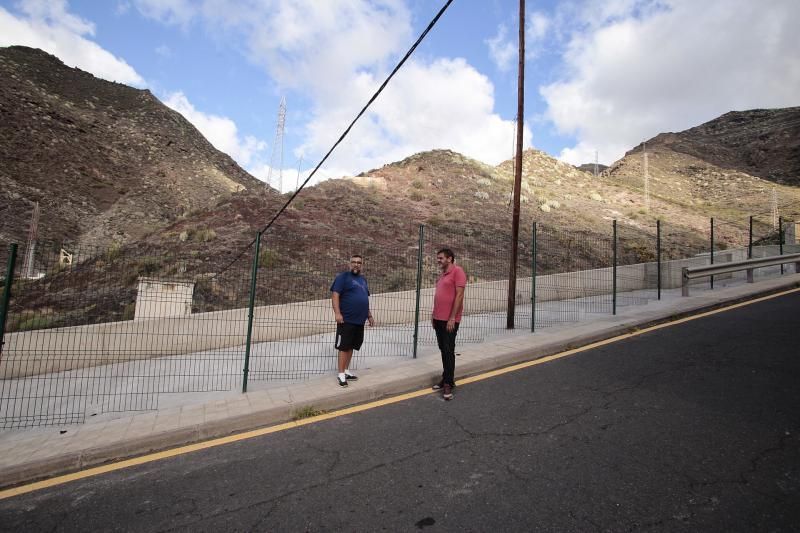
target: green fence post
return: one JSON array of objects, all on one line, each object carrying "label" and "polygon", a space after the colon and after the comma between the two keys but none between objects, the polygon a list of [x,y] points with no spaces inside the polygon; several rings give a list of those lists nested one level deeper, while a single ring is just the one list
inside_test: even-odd
[{"label": "green fence post", "polygon": [[[783,256],[783,247],[784,239],[783,228],[783,224],[782,217],[779,217],[779,255]],[[784,273],[784,265],[781,263],[780,268],[781,275],[785,274]]]},{"label": "green fence post", "polygon": [[419,228],[418,254],[417,261],[416,297],[415,308],[415,316],[413,340],[413,358],[417,358],[419,322],[420,308],[421,283],[424,247],[424,225],[420,225]]},{"label": "green fence post", "polygon": [[17,249],[18,245],[15,243],[10,244],[10,250],[7,267],[7,271],[4,284],[4,288],[2,300],[0,303],[0,354],[2,354],[4,343],[4,338],[8,307],[9,304],[17,254]]},{"label": "green fence post", "polygon": [[249,363],[251,348],[252,329],[257,275],[259,260],[260,243],[261,233],[258,231],[255,242],[255,250],[254,254],[251,278],[248,312],[248,318],[243,376],[243,381],[242,392],[246,394],[247,390],[249,368]]},{"label": "green fence post", "polygon": [[749,234],[748,255],[748,259],[752,259],[753,245],[753,216],[749,216]]},{"label": "green fence post", "polygon": [[661,289],[662,285],[661,268],[661,229],[660,218],[657,222],[657,243],[656,241],[657,247],[657,299],[660,300],[661,298]]},{"label": "green fence post", "polygon": [[[714,219],[712,216],[710,219],[710,264],[713,265],[714,263]],[[714,278],[713,274],[710,278],[710,288],[713,289],[714,287]]]},{"label": "green fence post", "polygon": [[532,279],[531,296],[531,333],[535,333],[536,289],[536,266],[537,244],[537,223],[533,221],[532,228],[532,241],[531,264]]},{"label": "green fence post", "polygon": [[617,220],[613,219],[613,251],[612,290],[612,314],[616,316],[617,300]]}]

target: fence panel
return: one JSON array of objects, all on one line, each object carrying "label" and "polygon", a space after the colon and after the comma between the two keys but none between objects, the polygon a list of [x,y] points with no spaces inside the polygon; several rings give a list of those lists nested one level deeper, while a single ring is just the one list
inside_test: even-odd
[{"label": "fence panel", "polygon": [[636,305],[642,305],[658,298],[657,228],[655,224],[638,223],[634,224],[617,224],[617,231],[618,238],[617,247],[617,306]]},{"label": "fence panel", "polygon": [[18,266],[13,288],[0,371],[0,424],[3,428],[81,422],[88,416],[117,411],[148,410],[158,407],[159,394],[231,390],[240,382],[245,315],[236,311],[246,299],[247,274],[235,264],[221,278],[192,279],[184,274],[185,264],[171,253],[138,245],[134,251],[116,247],[105,249],[40,242],[29,259]]},{"label": "fence panel", "polygon": [[[462,228],[442,224],[436,227],[425,227],[420,322],[420,342],[425,345],[436,345],[436,339],[430,323],[433,307],[433,296],[440,271],[436,262],[436,252],[443,248],[449,248],[454,252],[456,264],[464,269],[467,279],[463,315],[458,334],[458,343],[480,342],[488,337],[508,333],[507,324],[509,286],[508,282],[511,260],[511,233],[483,234]],[[514,328],[529,331],[531,316],[531,243],[531,230],[521,228],[518,243],[515,299]]]},{"label": "fence panel", "polygon": [[613,244],[611,220],[606,234],[591,233],[544,225],[537,225],[536,249],[536,328],[578,321],[590,314],[601,313],[612,314],[613,300]]},{"label": "fence panel", "polygon": [[330,287],[336,275],[349,267],[349,260],[352,254],[362,255],[364,261],[362,273],[368,282],[371,294],[370,307],[377,324],[374,328],[366,327],[364,344],[360,350],[354,353],[353,368],[361,368],[400,356],[410,356],[413,351],[413,330],[417,261],[416,242],[410,239],[391,247],[382,247],[374,242],[357,241],[343,237],[326,242],[324,251],[312,256],[302,251],[315,248],[305,242],[313,237],[267,235],[262,240],[256,294],[256,310],[253,326],[253,344],[250,362],[250,379],[255,380],[291,380],[335,371],[337,362],[334,346],[336,324],[332,310]]},{"label": "fence panel", "polygon": [[[88,417],[116,411],[148,410],[186,400],[185,393],[240,390],[243,377],[253,260],[258,259],[249,365],[249,381],[295,380],[335,371],[336,357],[330,287],[336,274],[347,268],[351,254],[362,255],[371,293],[370,306],[378,326],[366,329],[364,346],[353,359],[355,369],[385,363],[413,354],[419,236],[399,236],[390,244],[339,237],[322,244],[299,234],[264,235],[257,255],[254,242],[229,260],[203,255],[203,238],[214,238],[209,230],[194,230],[191,247],[182,248],[183,233],[175,246],[151,246],[145,243],[101,249],[42,241],[18,251],[0,366],[0,428],[79,423]],[[534,259],[531,227],[521,228],[516,269],[515,330],[528,331],[534,318],[537,328],[580,320],[594,313],[612,313],[614,244],[610,219],[602,232],[581,232],[568,227],[537,225]],[[464,228],[453,222],[439,220],[426,228],[421,257],[419,345],[431,348],[437,345],[430,321],[438,269],[435,256],[439,248],[450,247],[469,278],[458,343],[479,341],[507,332],[508,283],[511,239],[507,233]],[[715,220],[713,244],[710,222],[702,232],[667,222],[661,224],[662,288],[680,288],[682,267],[717,262],[746,259],[751,237],[749,220],[736,221]],[[642,304],[657,296],[656,224],[617,224],[617,305]],[[783,243],[768,217],[753,217],[753,256],[800,252],[796,222],[783,220]],[[718,285],[743,281],[744,273],[716,277]],[[533,260],[536,264],[536,303],[531,310]],[[756,270],[758,276],[780,275],[780,268]],[[0,275],[4,275],[8,256],[6,244],[0,262]],[[693,280],[697,288],[709,288],[709,280]]]}]

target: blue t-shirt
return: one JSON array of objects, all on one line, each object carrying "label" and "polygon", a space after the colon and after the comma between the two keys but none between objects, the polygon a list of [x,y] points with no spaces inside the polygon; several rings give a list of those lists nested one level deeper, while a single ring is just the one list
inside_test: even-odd
[{"label": "blue t-shirt", "polygon": [[358,325],[364,325],[368,317],[369,311],[369,291],[366,279],[360,275],[355,275],[348,271],[344,271],[337,275],[330,289],[333,292],[337,292],[340,296],[340,310],[346,323]]}]

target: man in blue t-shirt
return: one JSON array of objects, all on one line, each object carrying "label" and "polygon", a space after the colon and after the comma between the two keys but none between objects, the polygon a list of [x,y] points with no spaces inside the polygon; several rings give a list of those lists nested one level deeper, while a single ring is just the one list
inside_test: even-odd
[{"label": "man in blue t-shirt", "polygon": [[368,320],[370,327],[375,324],[369,308],[369,291],[367,281],[361,274],[364,259],[359,255],[353,255],[350,260],[350,270],[339,273],[336,277],[331,287],[332,299],[332,305],[337,325],[335,347],[338,351],[338,384],[343,387],[348,386],[348,381],[358,380],[356,376],[350,372],[349,366],[352,356],[353,350],[359,350],[363,342],[364,324]]}]

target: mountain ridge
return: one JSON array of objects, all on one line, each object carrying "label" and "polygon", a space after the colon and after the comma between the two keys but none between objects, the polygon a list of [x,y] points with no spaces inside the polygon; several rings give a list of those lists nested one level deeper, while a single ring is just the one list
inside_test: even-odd
[{"label": "mountain ridge", "polygon": [[142,90],[99,79],[79,69],[67,67],[57,58],[40,50],[16,46],[0,49],[0,194],[6,213],[0,226],[0,240],[20,240],[26,238],[32,202],[39,202],[41,207],[40,236],[101,246],[131,242],[189,212],[213,206],[217,201],[239,191],[266,187],[243,170],[228,156],[217,150],[180,114],[166,107],[146,89]]}]

